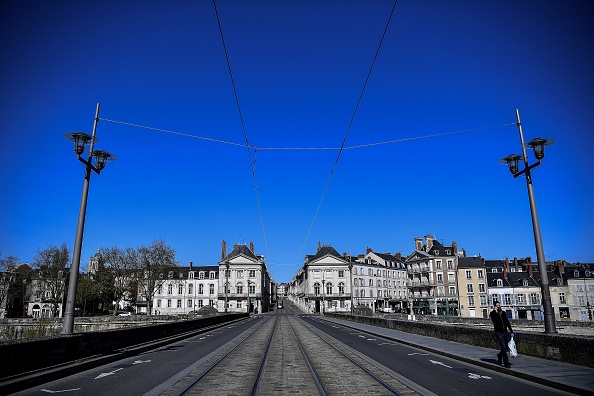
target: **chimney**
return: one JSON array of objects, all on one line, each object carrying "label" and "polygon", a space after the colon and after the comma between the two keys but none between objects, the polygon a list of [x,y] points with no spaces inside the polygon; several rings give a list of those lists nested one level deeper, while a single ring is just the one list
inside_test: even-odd
[{"label": "chimney", "polygon": [[226,256],[226,242],[224,239],[222,242],[222,249],[221,260],[223,260]]},{"label": "chimney", "polygon": [[402,256],[400,252],[397,252],[395,255],[396,258],[401,261],[402,260]]},{"label": "chimney", "polygon": [[358,259],[363,259],[365,256],[362,254],[358,254],[357,258],[358,256]]},{"label": "chimney", "polygon": [[318,245],[317,250],[318,252],[321,248],[321,243],[322,242],[318,241]]},{"label": "chimney", "polygon": [[422,238],[420,237],[416,237],[414,238],[415,242],[415,249],[419,251],[421,250],[422,246]]},{"label": "chimney", "polygon": [[516,272],[518,272],[519,271],[518,262],[517,258],[515,256],[514,258],[514,264]]},{"label": "chimney", "polygon": [[457,255],[458,249],[457,250],[457,245],[456,241],[453,241],[452,244],[453,254],[456,255]]},{"label": "chimney", "polygon": [[528,256],[527,258],[526,256],[526,261],[531,264],[532,262],[532,260],[530,256]]},{"label": "chimney", "polygon": [[194,270],[193,269],[193,263],[191,260],[189,263],[190,271]]},{"label": "chimney", "polygon": [[254,245],[252,241],[250,241],[250,249],[253,253],[254,251]]},{"label": "chimney", "polygon": [[503,272],[503,278],[506,279],[508,278],[508,264],[509,262],[506,258],[506,262],[504,263]]},{"label": "chimney", "polygon": [[429,234],[427,234],[426,236],[425,234],[426,244],[426,250],[427,252],[432,248],[433,244],[433,236]]},{"label": "chimney", "polygon": [[366,254],[368,254],[372,252],[372,249],[367,246],[366,249]]},{"label": "chimney", "polygon": [[[529,264],[528,265],[528,269],[530,278],[531,277],[533,277],[533,267],[531,263]],[[546,276],[546,272],[544,275]]]},{"label": "chimney", "polygon": [[344,259],[347,260],[348,260],[347,252],[345,251],[344,250],[343,255]]}]

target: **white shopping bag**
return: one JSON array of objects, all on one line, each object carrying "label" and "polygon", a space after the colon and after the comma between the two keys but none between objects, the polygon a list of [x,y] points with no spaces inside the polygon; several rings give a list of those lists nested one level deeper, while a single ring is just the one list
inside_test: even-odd
[{"label": "white shopping bag", "polygon": [[515,357],[518,355],[514,338],[514,337],[513,333],[511,336],[511,339],[508,343],[508,347],[510,351],[510,356]]}]

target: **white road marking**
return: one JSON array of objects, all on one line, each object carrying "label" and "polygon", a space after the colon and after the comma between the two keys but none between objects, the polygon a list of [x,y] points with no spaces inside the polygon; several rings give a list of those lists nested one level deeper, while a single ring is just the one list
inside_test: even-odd
[{"label": "white road marking", "polygon": [[415,353],[411,353],[407,354],[410,356],[415,355],[423,355],[425,356],[430,354],[426,353],[420,353],[416,352]]},{"label": "white road marking", "polygon": [[448,368],[452,368],[452,367],[447,365],[442,362],[436,361],[430,359],[430,363],[431,362],[434,364],[438,364]]},{"label": "white road marking", "polygon": [[144,363],[151,362],[151,360],[144,361],[140,360],[135,360],[137,361],[133,362],[133,364],[139,364]]},{"label": "white road marking", "polygon": [[482,376],[478,374],[473,373],[469,373],[469,378],[474,379],[482,379],[480,378],[487,379],[492,379],[491,377],[487,376]]},{"label": "white road marking", "polygon": [[72,389],[62,390],[54,391],[46,389],[41,389],[42,392],[51,393],[60,393],[74,391],[80,390],[82,388],[76,388]]},{"label": "white road marking", "polygon": [[106,373],[102,373],[94,379],[104,378],[103,377],[115,374],[118,371],[123,369],[124,368],[119,368],[111,372]]}]

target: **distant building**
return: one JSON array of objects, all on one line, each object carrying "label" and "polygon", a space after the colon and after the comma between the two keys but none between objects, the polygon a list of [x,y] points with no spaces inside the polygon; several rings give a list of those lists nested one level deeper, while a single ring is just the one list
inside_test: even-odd
[{"label": "distant building", "polygon": [[459,298],[460,304],[460,317],[477,317],[488,318],[490,310],[489,308],[487,280],[485,263],[483,257],[462,257],[458,258],[458,265],[457,269],[458,273]]},{"label": "distant building", "polygon": [[[159,275],[162,280],[156,287],[156,291],[153,297],[152,309],[154,314],[159,315],[173,315],[186,314],[197,311],[204,306],[211,306],[216,307],[218,286],[218,266],[194,266],[192,262],[186,267],[172,267],[164,269]],[[138,307],[137,313],[146,313],[146,304]],[[141,301],[143,297],[140,292],[137,300]]]},{"label": "distant building", "polygon": [[236,244],[230,253],[226,255],[226,242],[222,241],[222,258],[218,265],[219,271],[218,308],[219,312],[252,312],[259,313],[266,312],[271,309],[273,302],[275,287],[267,268],[263,256],[255,254],[253,242],[248,246],[241,244]]}]

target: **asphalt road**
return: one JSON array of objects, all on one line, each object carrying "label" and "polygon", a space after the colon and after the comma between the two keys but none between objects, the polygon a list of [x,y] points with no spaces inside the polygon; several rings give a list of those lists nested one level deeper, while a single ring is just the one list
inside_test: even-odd
[{"label": "asphalt road", "polygon": [[17,393],[17,395],[45,395],[56,393],[63,395],[90,395],[95,396],[132,395],[142,395],[152,392],[158,394],[159,390],[173,384],[181,376],[206,359],[215,351],[226,344],[264,318],[253,315],[251,318],[177,342],[138,355],[134,357],[118,361]]},{"label": "asphalt road", "polygon": [[339,340],[353,349],[363,354],[420,386],[438,395],[503,395],[507,396],[518,395],[552,395],[569,394],[564,392],[476,366],[391,341],[321,320],[317,320],[317,316],[303,315],[302,318],[324,332]]}]

